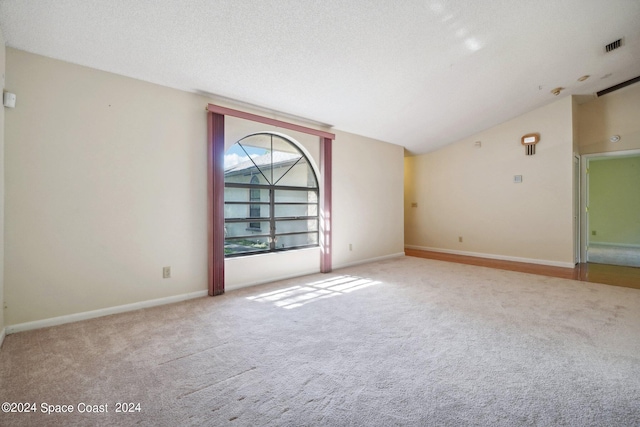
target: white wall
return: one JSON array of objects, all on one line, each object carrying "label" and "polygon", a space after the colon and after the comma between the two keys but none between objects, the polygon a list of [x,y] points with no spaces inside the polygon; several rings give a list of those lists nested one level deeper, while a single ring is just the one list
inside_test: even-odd
[{"label": "white wall", "polygon": [[[636,83],[578,106],[578,132],[580,154],[589,154],[640,149],[640,83]],[[622,138],[616,143],[609,142],[609,138],[613,135],[618,135]]]},{"label": "white wall", "polygon": [[[6,114],[6,224],[5,319],[8,326],[207,290],[206,153],[206,105],[211,99],[7,48],[7,83],[19,98],[19,106]],[[334,145],[334,266],[402,253],[402,147],[339,132]],[[319,270],[319,251],[315,248],[303,251],[226,260],[225,264],[227,289]],[[248,128],[229,119],[226,124],[228,145],[247,133]],[[318,143],[301,141],[311,158],[318,160]],[[162,279],[162,266],[172,266],[172,279]],[[258,130],[278,130],[260,125]],[[353,243],[353,251],[348,253],[348,243]]]},{"label": "white wall", "polygon": [[353,264],[365,260],[404,254],[403,165],[404,149],[399,146],[385,143],[345,132],[336,131],[336,138],[333,149],[333,262],[335,267]]},{"label": "white wall", "polygon": [[[405,238],[407,247],[427,248],[456,253],[470,254],[554,265],[573,266],[573,260],[572,175],[573,149],[572,98],[568,97],[431,153],[406,159],[405,212]],[[526,156],[520,141],[523,135],[536,132],[541,135],[534,156]],[[523,175],[523,183],[514,184],[514,175]],[[475,146],[476,141],[481,141],[481,149]],[[411,203],[417,203],[418,207],[411,207]],[[458,242],[460,235],[464,242]]]},{"label": "white wall", "polygon": [[[5,204],[4,189],[5,185],[4,180],[4,140],[5,116],[4,107],[2,107],[0,113],[0,347],[4,338],[5,331],[4,310],[4,209]],[[0,71],[1,79],[0,84],[4,92],[5,87],[5,72],[6,56],[5,43],[1,27],[0,29]]]},{"label": "white wall", "polygon": [[[206,289],[207,266],[206,197],[206,131],[205,98],[7,48],[7,83],[18,95],[19,105],[6,113],[6,225],[5,318],[8,325],[188,293]],[[172,266],[172,279],[162,279],[162,266]]]}]

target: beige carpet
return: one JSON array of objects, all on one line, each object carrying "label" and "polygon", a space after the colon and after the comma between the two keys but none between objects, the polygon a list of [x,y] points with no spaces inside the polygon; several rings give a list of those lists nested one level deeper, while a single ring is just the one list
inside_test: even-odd
[{"label": "beige carpet", "polygon": [[[1,426],[122,425],[169,426],[470,426],[640,426],[640,290],[566,280],[416,258],[404,257],[227,293],[220,297],[202,299],[8,336],[0,352],[0,401],[35,403],[39,412],[44,404],[73,404],[74,413],[45,415],[41,413],[0,414]],[[117,401],[139,403],[139,413],[115,413]],[[78,413],[79,404],[108,405],[108,413]]]}]

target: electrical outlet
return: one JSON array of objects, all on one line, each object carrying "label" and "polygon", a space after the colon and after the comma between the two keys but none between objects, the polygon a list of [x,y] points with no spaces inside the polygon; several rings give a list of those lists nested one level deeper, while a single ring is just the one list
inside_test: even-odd
[{"label": "electrical outlet", "polygon": [[412,208],[416,208],[418,207],[418,203],[416,202],[412,202],[411,205]]},{"label": "electrical outlet", "polygon": [[349,247],[349,251],[352,251],[353,250],[352,245],[350,242]]},{"label": "electrical outlet", "polygon": [[463,242],[463,238],[464,237],[460,236],[459,235],[458,240],[461,244]]},{"label": "electrical outlet", "polygon": [[167,266],[168,267],[163,267],[163,278],[170,278],[171,276],[171,267]]}]

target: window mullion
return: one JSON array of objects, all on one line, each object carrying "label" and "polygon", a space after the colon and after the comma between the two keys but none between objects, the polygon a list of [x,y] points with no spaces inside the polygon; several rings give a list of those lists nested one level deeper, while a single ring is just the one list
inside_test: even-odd
[{"label": "window mullion", "polygon": [[269,191],[270,201],[270,247],[271,251],[276,249],[276,238],[275,233],[276,235],[275,208],[275,190],[272,186]]}]

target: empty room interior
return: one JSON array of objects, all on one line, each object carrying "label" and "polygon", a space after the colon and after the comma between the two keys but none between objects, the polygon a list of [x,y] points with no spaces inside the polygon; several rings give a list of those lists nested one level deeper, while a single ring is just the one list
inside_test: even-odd
[{"label": "empty room interior", "polygon": [[0,117],[0,425],[453,426],[467,425],[640,426],[640,20],[638,0],[565,0],[534,2],[435,0],[325,2],[222,0],[137,2],[0,0],[0,61],[4,102]]}]

